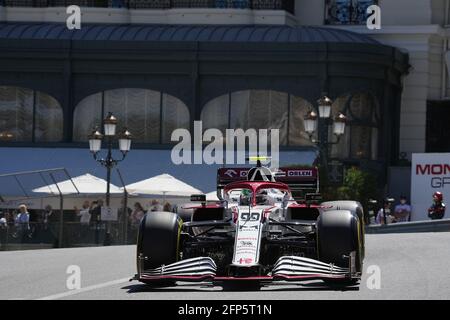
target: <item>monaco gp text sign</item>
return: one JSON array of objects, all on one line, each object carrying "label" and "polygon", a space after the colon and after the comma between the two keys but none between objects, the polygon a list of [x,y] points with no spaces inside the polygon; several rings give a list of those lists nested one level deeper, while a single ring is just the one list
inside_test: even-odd
[{"label": "monaco gp text sign", "polygon": [[434,192],[439,191],[443,193],[445,203],[450,199],[450,153],[424,153],[422,154],[412,154],[411,181],[411,200],[413,208],[412,209],[412,220],[427,220],[427,209],[432,205],[432,196]]}]

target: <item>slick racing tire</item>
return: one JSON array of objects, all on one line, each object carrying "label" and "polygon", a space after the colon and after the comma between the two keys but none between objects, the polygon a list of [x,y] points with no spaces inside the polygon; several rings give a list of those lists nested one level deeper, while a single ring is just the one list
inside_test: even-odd
[{"label": "slick racing tire", "polygon": [[[170,264],[176,262],[178,258],[179,242],[180,230],[182,222],[181,218],[177,214],[170,212],[148,212],[143,218],[140,224],[137,243],[137,265],[138,271],[142,269],[142,271]],[[144,257],[143,264],[141,261],[140,256]],[[162,283],[154,283],[160,285]]]},{"label": "slick racing tire", "polygon": [[362,243],[361,254],[361,260],[364,260],[365,254],[365,232],[364,223],[365,219],[364,212],[363,208],[360,202],[356,201],[346,200],[340,200],[336,201],[330,201],[322,203],[321,205],[326,206],[331,208],[326,210],[348,210],[357,215],[360,223],[358,232],[359,232],[360,239]]},{"label": "slick racing tire", "polygon": [[[317,222],[317,247],[319,260],[326,263],[332,263],[340,267],[349,268],[349,260],[343,256],[348,256],[351,252],[356,251],[356,260],[355,262],[356,272],[362,272],[362,249],[363,245],[359,233],[360,224],[358,216],[349,210],[330,210],[322,213]],[[354,285],[359,281],[357,280],[328,279],[324,282],[328,284],[345,285]]]}]

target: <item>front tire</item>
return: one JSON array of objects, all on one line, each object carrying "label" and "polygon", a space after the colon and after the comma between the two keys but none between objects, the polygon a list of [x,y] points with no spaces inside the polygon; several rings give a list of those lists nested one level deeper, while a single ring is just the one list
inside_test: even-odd
[{"label": "front tire", "polygon": [[145,215],[141,221],[139,229],[137,245],[137,267],[138,273],[146,270],[155,268],[173,263],[178,260],[179,252],[179,237],[181,229],[182,220],[177,214],[170,212],[150,212]]},{"label": "front tire", "polygon": [[349,210],[353,214],[357,214],[359,221],[359,236],[362,243],[361,258],[363,260],[365,256],[365,219],[366,219],[365,215],[364,210],[360,202],[351,200],[339,200],[335,201],[329,201],[323,203],[320,205],[332,207],[325,210]]},{"label": "front tire", "polygon": [[[348,210],[333,210],[323,212],[319,218],[317,224],[317,247],[319,260],[326,263],[332,263],[340,267],[349,268],[349,260],[343,256],[348,256],[351,252],[356,251],[356,260],[355,262],[356,272],[362,272],[362,251],[363,244],[359,230],[360,226],[359,217]],[[359,281],[355,279],[350,280],[332,279],[327,279],[323,281],[328,284],[345,285],[353,285]]]}]

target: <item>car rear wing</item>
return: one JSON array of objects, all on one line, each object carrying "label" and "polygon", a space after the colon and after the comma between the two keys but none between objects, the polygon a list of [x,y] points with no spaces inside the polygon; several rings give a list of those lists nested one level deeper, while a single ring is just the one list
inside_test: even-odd
[{"label": "car rear wing", "polygon": [[[305,199],[306,194],[311,193],[319,193],[319,176],[317,167],[283,167],[272,173],[273,180],[287,184],[291,190],[294,199],[298,201]],[[217,191],[219,199],[221,199],[222,191],[225,186],[231,182],[248,180],[247,176],[249,171],[252,168],[244,168],[219,168],[217,172]]]}]

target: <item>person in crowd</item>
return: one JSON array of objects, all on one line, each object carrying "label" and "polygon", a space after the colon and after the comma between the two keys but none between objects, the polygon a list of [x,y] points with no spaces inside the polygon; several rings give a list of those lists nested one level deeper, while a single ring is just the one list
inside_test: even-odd
[{"label": "person in crowd", "polygon": [[385,200],[383,206],[378,212],[375,221],[378,224],[388,224],[392,222],[393,220],[393,216],[391,216],[391,204],[389,201]]},{"label": "person in crowd", "polygon": [[442,193],[438,191],[433,194],[433,203],[429,209],[428,210],[428,217],[433,220],[440,219],[444,218],[446,206],[444,202],[443,195]]},{"label": "person in crowd", "polygon": [[125,208],[125,200],[121,198],[120,206],[118,210],[118,219],[119,225],[118,227],[124,238],[126,233],[129,239],[128,235],[131,233],[128,232],[130,228],[131,227],[129,221],[130,223],[131,215],[133,210],[127,206]]},{"label": "person in crowd", "polygon": [[54,219],[56,217],[52,217],[53,213],[53,211],[51,205],[46,205],[42,213],[41,214],[41,220],[43,225],[43,229],[47,230],[49,223],[50,223],[52,218]]},{"label": "person in crowd", "polygon": [[0,228],[7,228],[8,224],[7,220],[5,216],[5,213],[4,212],[0,212]]},{"label": "person in crowd", "polygon": [[46,232],[46,236],[50,238],[56,248],[58,239],[59,231],[60,212],[58,211],[53,210],[52,206],[48,204],[44,207],[44,210],[42,214],[42,218],[44,225],[44,229],[49,231]]},{"label": "person in crowd", "polygon": [[80,226],[79,233],[79,238],[84,239],[89,232],[89,227],[91,218],[90,209],[91,206],[89,201],[87,200],[83,202],[81,209],[78,209],[75,205],[74,209],[76,216],[79,217]]},{"label": "person in crowd", "polygon": [[127,206],[125,209],[124,206],[125,202],[123,198],[120,203],[120,207],[118,209],[118,220],[120,223],[124,223],[126,220],[124,219],[128,219],[129,220],[133,210]]},{"label": "person in crowd", "polygon": [[56,211],[54,211],[51,205],[46,205],[45,209],[45,213],[44,222],[45,222],[50,225],[57,225],[60,219],[60,212]]},{"label": "person in crowd", "polygon": [[411,212],[411,207],[407,202],[407,197],[402,195],[400,198],[400,204],[396,205],[394,211],[394,221],[392,222],[407,222],[409,219]]},{"label": "person in crowd", "polygon": [[158,200],[154,199],[153,199],[150,206],[150,210],[151,212],[162,211],[163,209],[163,205],[162,207]]},{"label": "person in crowd", "polygon": [[16,218],[15,223],[19,237],[21,238],[22,242],[27,242],[28,240],[30,229],[30,223],[29,225],[30,215],[26,205],[22,204],[19,207],[19,213]]},{"label": "person in crowd", "polygon": [[134,209],[131,215],[130,223],[133,228],[137,228],[138,227],[141,220],[145,214],[145,211],[141,204],[138,202],[137,201],[134,205]]},{"label": "person in crowd", "polygon": [[7,242],[7,235],[8,223],[4,213],[2,212],[0,212],[0,249],[3,249]]},{"label": "person in crowd", "polygon": [[88,200],[87,200],[83,202],[81,209],[78,209],[75,205],[74,210],[75,212],[77,217],[79,217],[80,221],[79,219],[80,224],[84,226],[89,225],[91,217],[89,210],[91,206]]},{"label": "person in crowd", "polygon": [[100,239],[101,221],[101,212],[103,204],[103,200],[101,199],[96,200],[98,201],[93,201],[89,209],[89,212],[91,216],[90,221],[91,226],[96,229],[95,230],[95,240],[94,240],[96,244],[99,244]]},{"label": "person in crowd", "polygon": [[91,223],[99,223],[101,219],[101,209],[103,205],[103,201],[102,199],[98,199],[97,201],[92,202],[89,212],[91,215],[91,220],[90,218]]},{"label": "person in crowd", "polygon": [[13,214],[8,211],[3,211],[4,215],[3,216],[6,221],[6,224],[9,226],[14,224],[14,219],[12,215]]},{"label": "person in crowd", "polygon": [[163,209],[163,211],[170,212],[172,211],[172,207],[169,202],[166,201],[164,204]]}]

